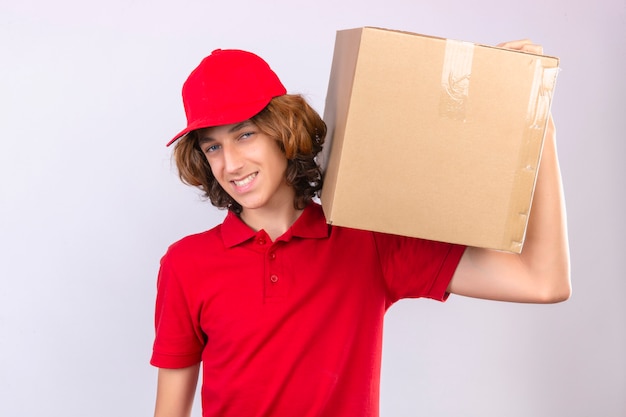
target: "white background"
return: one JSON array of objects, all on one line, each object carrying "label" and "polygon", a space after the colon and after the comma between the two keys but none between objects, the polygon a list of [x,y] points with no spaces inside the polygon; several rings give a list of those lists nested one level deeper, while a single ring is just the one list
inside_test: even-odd
[{"label": "white background", "polygon": [[0,0],[0,416],[149,416],[153,410],[156,371],[149,366],[155,281],[159,259],[171,242],[219,223],[224,214],[200,199],[197,192],[179,183],[164,144],[185,124],[179,89],[191,69],[214,48],[249,48],[269,61],[291,93],[304,93],[322,113],[336,30],[371,25],[488,44],[526,37],[543,44],[546,52],[562,59],[553,107],[568,207],[574,293],[568,303],[544,306],[505,304],[453,297],[445,304],[428,301],[403,301],[389,311],[386,327],[381,412],[386,416],[624,417],[626,413],[626,277],[624,271],[625,116],[626,8],[625,0],[430,1],[405,0],[227,1],[157,1]]}]

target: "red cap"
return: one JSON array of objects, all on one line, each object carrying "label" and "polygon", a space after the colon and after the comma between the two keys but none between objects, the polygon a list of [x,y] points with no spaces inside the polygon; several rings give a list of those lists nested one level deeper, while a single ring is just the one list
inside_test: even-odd
[{"label": "red cap", "polygon": [[182,95],[187,121],[187,127],[177,134],[167,145],[168,147],[179,138],[191,131],[197,129],[241,122],[251,118],[257,114],[268,105],[272,98],[286,94],[286,90],[277,76],[263,59],[252,53],[240,50],[226,50],[216,49],[194,69],[185,82],[182,89]]}]

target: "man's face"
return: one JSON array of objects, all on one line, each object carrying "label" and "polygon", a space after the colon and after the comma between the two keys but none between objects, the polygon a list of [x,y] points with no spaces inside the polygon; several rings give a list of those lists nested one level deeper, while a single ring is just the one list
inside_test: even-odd
[{"label": "man's face", "polygon": [[255,124],[248,120],[244,122],[202,129],[198,131],[198,142],[202,151],[210,165],[214,177],[227,193],[243,207],[243,213],[251,210],[280,208],[284,204],[292,205],[295,193],[293,188],[286,183],[285,176],[287,161],[285,156],[274,139],[261,132]]}]

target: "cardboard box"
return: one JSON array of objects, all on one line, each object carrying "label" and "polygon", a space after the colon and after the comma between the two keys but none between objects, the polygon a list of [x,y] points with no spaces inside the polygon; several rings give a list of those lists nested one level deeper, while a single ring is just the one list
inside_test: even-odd
[{"label": "cardboard box", "polygon": [[324,115],[329,131],[326,146],[319,159],[326,177],[321,200],[328,222],[335,225],[391,233],[519,253],[522,249],[551,101],[558,71],[558,59],[470,43],[384,29],[365,27],[337,32],[333,61]]}]

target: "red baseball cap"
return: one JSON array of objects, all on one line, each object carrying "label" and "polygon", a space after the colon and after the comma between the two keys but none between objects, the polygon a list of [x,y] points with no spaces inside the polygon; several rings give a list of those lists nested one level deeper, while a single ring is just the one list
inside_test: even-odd
[{"label": "red baseball cap", "polygon": [[191,73],[182,88],[182,95],[187,121],[187,127],[177,134],[166,146],[169,146],[181,137],[193,130],[209,127],[242,122],[256,115],[268,105],[272,98],[286,94],[286,90],[277,76],[265,61],[257,55],[247,51],[230,49],[226,50],[218,49],[205,58],[201,62]]}]

